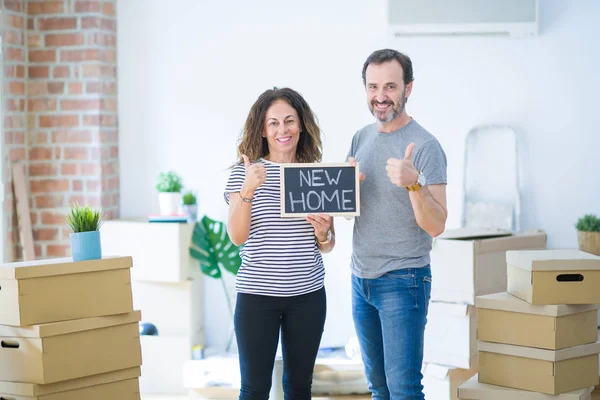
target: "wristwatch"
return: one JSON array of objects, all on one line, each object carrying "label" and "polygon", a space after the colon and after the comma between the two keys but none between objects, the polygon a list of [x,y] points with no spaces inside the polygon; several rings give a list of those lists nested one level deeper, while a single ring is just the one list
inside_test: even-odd
[{"label": "wristwatch", "polygon": [[317,242],[321,245],[322,245],[326,244],[330,242],[332,237],[332,233],[331,230],[328,230],[327,237],[328,238],[324,241],[323,242],[319,241],[318,237],[316,237]]},{"label": "wristwatch", "polygon": [[426,184],[426,179],[423,173],[421,172],[419,172],[418,178],[416,183],[405,188],[409,191],[417,191]]}]

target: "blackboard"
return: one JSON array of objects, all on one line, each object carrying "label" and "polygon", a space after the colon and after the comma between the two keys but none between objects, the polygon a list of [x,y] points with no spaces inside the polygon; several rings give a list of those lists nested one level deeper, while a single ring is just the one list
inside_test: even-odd
[{"label": "blackboard", "polygon": [[281,164],[281,217],[304,217],[310,214],[327,214],[331,216],[360,216],[359,168],[352,166],[348,163],[334,164],[312,163]]}]

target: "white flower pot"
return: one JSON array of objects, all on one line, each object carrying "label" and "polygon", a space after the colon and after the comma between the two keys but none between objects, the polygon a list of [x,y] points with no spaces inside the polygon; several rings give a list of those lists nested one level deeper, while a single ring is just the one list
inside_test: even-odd
[{"label": "white flower pot", "polygon": [[174,192],[159,192],[159,206],[161,215],[170,215],[179,213],[179,208],[181,204],[181,194]]}]

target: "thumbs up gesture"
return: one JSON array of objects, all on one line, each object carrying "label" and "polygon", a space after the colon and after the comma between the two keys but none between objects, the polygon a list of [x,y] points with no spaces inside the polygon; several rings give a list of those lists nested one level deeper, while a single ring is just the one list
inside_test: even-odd
[{"label": "thumbs up gesture", "polygon": [[244,158],[244,163],[246,175],[245,180],[243,186],[245,190],[253,193],[259,186],[266,182],[266,169],[263,163],[259,163],[251,164],[248,157],[246,155],[242,155],[243,160]]},{"label": "thumbs up gesture", "polygon": [[416,183],[418,178],[418,172],[412,162],[412,153],[415,145],[411,142],[406,149],[404,159],[391,158],[387,160],[386,170],[389,178],[392,183],[400,187],[405,187],[410,186]]}]

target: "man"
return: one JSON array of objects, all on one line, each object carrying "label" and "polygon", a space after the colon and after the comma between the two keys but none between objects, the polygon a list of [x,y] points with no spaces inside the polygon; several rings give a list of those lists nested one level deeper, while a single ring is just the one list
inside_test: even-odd
[{"label": "man", "polygon": [[364,63],[362,74],[369,108],[377,122],[361,129],[354,135],[348,157],[350,164],[358,162],[361,173],[361,216],[355,219],[353,238],[353,252],[351,260],[352,278],[353,318],[373,399],[424,400],[421,369],[423,356],[424,333],[431,288],[430,254],[433,238],[444,232],[447,215],[446,204],[446,156],[437,139],[407,114],[405,106],[413,88],[413,72],[411,58],[394,50],[385,49],[373,52]]}]

